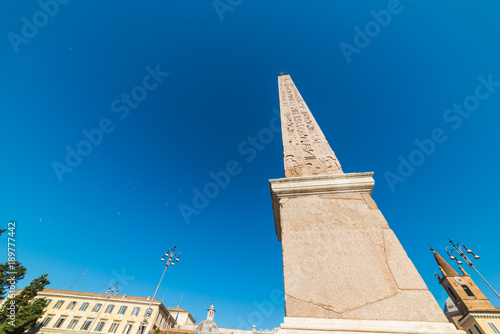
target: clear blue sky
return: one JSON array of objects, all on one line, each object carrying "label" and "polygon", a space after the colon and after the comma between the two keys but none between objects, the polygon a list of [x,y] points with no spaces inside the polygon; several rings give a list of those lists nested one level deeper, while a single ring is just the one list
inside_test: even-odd
[{"label": "clear blue sky", "polygon": [[[123,293],[139,296],[152,295],[163,269],[160,256],[174,244],[183,252],[178,266],[169,269],[157,296],[168,306],[177,305],[184,291],[182,305],[201,321],[214,298],[220,327],[278,327],[284,315],[284,302],[271,298],[274,290],[283,290],[281,246],[275,235],[268,180],[284,176],[279,133],[248,161],[252,153],[239,154],[238,147],[249,149],[248,137],[268,127],[279,105],[276,73],[283,71],[290,73],[347,172],[375,171],[376,186],[372,195],[439,303],[446,299],[433,274],[437,269],[427,243],[443,253],[447,236],[464,243],[482,255],[478,268],[500,290],[498,262],[500,164],[500,86],[500,49],[498,41],[500,6],[497,1],[389,1],[288,1],[222,0],[217,10],[211,1],[186,0],[98,1],[69,1],[45,9],[52,15],[40,14],[41,6],[35,1],[2,1],[0,5],[0,157],[0,225],[5,226],[9,220],[17,220],[17,257],[29,270],[22,285],[47,272],[53,288],[68,289],[83,269],[89,269],[74,290],[101,292],[118,279]],[[212,180],[208,173],[222,171],[231,160],[238,162],[238,174],[186,222],[179,210],[179,204],[193,205],[194,188],[201,189]],[[446,139],[409,174],[390,187],[385,172],[398,173],[399,157],[418,159],[416,140],[427,140],[437,128]],[[100,127],[109,133],[94,136],[95,145],[85,147],[83,130],[91,131]],[[467,119],[448,109],[465,101],[473,111]],[[67,148],[81,151],[81,160],[66,166]],[[497,298],[474,276],[477,282],[495,305],[500,306]],[[270,312],[259,311],[259,305],[274,300]],[[6,261],[6,240],[3,236],[0,261]],[[476,91],[481,77],[494,82]],[[124,100],[132,93],[142,102]],[[53,166],[58,166],[61,183]],[[359,34],[367,28],[369,36]],[[155,78],[147,75],[158,70]]]}]

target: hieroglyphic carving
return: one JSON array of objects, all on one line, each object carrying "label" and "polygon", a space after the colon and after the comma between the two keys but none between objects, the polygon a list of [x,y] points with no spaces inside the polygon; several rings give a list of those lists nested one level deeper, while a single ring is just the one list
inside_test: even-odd
[{"label": "hieroglyphic carving", "polygon": [[289,75],[278,76],[281,115],[282,123],[283,146],[285,165],[285,177],[291,177],[314,175],[339,174],[343,173],[339,162],[324,136],[306,104]]}]

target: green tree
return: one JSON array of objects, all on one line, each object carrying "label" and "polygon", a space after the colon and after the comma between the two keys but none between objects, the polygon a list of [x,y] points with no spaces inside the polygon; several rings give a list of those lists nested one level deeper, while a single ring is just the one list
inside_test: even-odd
[{"label": "green tree", "polygon": [[48,304],[45,298],[38,298],[34,299],[39,291],[42,291],[46,285],[50,284],[47,278],[47,273],[34,280],[18,294],[11,298],[7,299],[0,309],[0,334],[20,334],[34,326],[39,318],[43,315],[45,306]]},{"label": "green tree", "polygon": [[[0,300],[5,298],[9,289],[12,284],[16,284],[19,280],[23,279],[26,273],[26,269],[20,262],[16,261],[12,263],[7,262],[0,265]],[[14,272],[17,274],[13,275],[10,273]]]},{"label": "green tree", "polygon": [[[43,315],[45,307],[47,303],[45,298],[35,298],[38,292],[42,291],[46,285],[50,284],[47,278],[47,273],[32,281],[29,286],[25,287],[19,294],[11,296],[5,300],[0,309],[0,334],[20,334],[34,326],[39,318]],[[25,276],[26,272],[26,268],[16,261],[12,261],[4,264],[0,264],[0,299],[4,299],[11,285],[15,284]],[[0,235],[7,230],[0,229]],[[17,273],[14,275],[10,274],[13,272]]]},{"label": "green tree", "polygon": [[[0,262],[0,300],[4,299],[11,285],[16,284],[19,280],[23,279],[26,273],[26,268],[20,264],[17,260],[13,262],[8,262],[1,264]],[[9,229],[0,229],[0,236],[8,230]],[[10,236],[10,233],[14,234],[13,229],[9,234]],[[14,275],[10,274],[14,271]]]}]

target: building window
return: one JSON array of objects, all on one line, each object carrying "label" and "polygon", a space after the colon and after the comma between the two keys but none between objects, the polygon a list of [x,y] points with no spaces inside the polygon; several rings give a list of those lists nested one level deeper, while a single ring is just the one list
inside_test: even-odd
[{"label": "building window", "polygon": [[462,285],[462,287],[467,294],[469,296],[473,296],[471,297],[475,296],[472,291],[471,291],[467,285]]},{"label": "building window", "polygon": [[87,307],[88,309],[89,304],[88,302],[84,302],[81,306],[79,310],[80,311],[86,311]]},{"label": "building window", "polygon": [[482,330],[476,325],[478,324],[473,324],[473,326],[476,330],[478,333],[479,334],[483,334]]},{"label": "building window", "polygon": [[41,322],[40,327],[46,327],[50,321],[51,321],[52,317],[48,317],[46,318]]},{"label": "building window", "polygon": [[65,303],[64,302],[63,300],[57,300],[59,301],[55,304],[54,309],[58,309],[62,307],[61,306]]},{"label": "building window", "polygon": [[146,320],[150,318],[149,317],[151,316],[153,310],[151,309],[153,308],[148,308],[145,313],[145,316]]},{"label": "building window", "polygon": [[91,321],[92,320],[86,320],[83,324],[81,328],[81,330],[86,330],[90,327]]},{"label": "building window", "polygon": [[102,331],[103,327],[104,327],[105,323],[104,321],[100,321],[97,325],[95,329],[96,332],[98,332]]},{"label": "building window", "polygon": [[137,334],[143,334],[146,327],[147,326],[141,325],[140,325],[138,329]]},{"label": "building window", "polygon": [[122,334],[129,334],[131,330],[132,326],[132,324],[126,324]]},{"label": "building window", "polygon": [[118,314],[122,315],[123,313],[124,315],[127,309],[127,306],[121,306],[119,310]]},{"label": "building window", "polygon": [[134,308],[131,315],[133,316],[137,316],[140,311],[140,307],[134,307]]},{"label": "building window", "polygon": [[72,310],[75,306],[77,302],[75,301],[71,301],[68,305],[66,309],[67,310]]},{"label": "building window", "polygon": [[44,307],[46,307],[51,303],[52,299],[46,299],[46,306]]},{"label": "building window", "polygon": [[486,322],[487,324],[495,334],[500,334],[500,329],[494,324],[496,323],[490,322]]},{"label": "building window", "polygon": [[474,334],[472,330],[470,328],[468,329],[467,329],[469,334]]},{"label": "building window", "polygon": [[102,306],[102,304],[98,303],[97,303],[92,310],[92,312],[98,312]]},{"label": "building window", "polygon": [[116,333],[116,331],[118,327],[119,323],[117,322],[113,322],[111,326],[110,325],[109,333]]},{"label": "building window", "polygon": [[68,326],[67,329],[74,329],[79,320],[78,319],[75,319],[71,320],[71,321]]},{"label": "building window", "polygon": [[108,305],[108,307],[106,309],[105,313],[111,313],[113,311],[114,307],[114,305]]},{"label": "building window", "polygon": [[65,319],[66,318],[61,318],[59,319],[58,319],[54,326],[54,328],[60,328],[63,323],[64,323]]}]

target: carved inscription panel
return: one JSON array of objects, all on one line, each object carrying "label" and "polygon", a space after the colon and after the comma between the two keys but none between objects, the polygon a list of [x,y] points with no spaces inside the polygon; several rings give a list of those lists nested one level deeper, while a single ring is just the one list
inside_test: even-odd
[{"label": "carved inscription panel", "polygon": [[289,75],[278,76],[280,102],[285,170],[285,176],[289,177],[310,176],[315,175],[338,174],[343,173],[339,162],[324,136],[306,104]]}]

